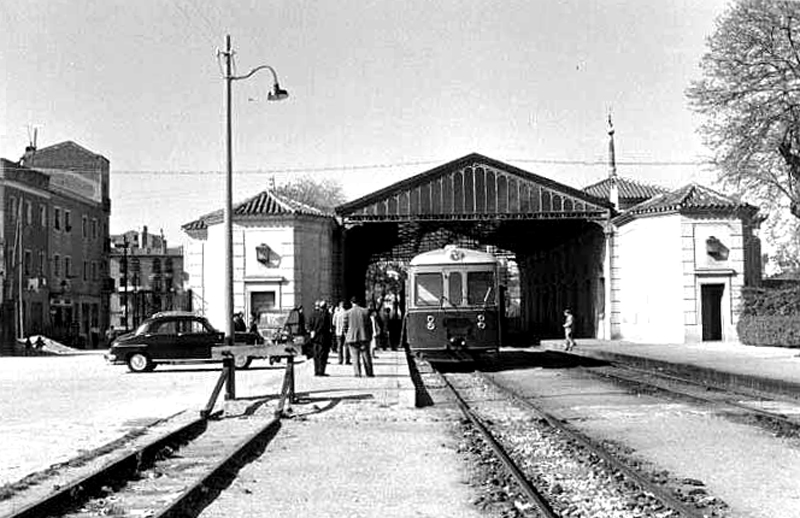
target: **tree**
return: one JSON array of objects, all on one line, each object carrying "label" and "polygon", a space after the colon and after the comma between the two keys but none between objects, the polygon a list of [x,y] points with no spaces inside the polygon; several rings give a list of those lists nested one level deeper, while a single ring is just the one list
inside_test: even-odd
[{"label": "tree", "polygon": [[800,220],[789,215],[785,208],[777,207],[769,212],[769,217],[762,223],[760,231],[764,245],[764,272],[767,277],[778,276],[785,278],[791,278],[800,279]]},{"label": "tree", "polygon": [[718,19],[715,32],[708,40],[708,50],[701,60],[702,79],[692,83],[687,93],[693,108],[706,117],[701,129],[706,143],[714,152],[721,182],[755,199],[774,200],[783,196],[788,197],[790,212],[800,219],[800,4],[790,1],[766,0],[738,0]]},{"label": "tree", "polygon": [[318,179],[308,176],[301,176],[278,186],[273,189],[275,193],[305,204],[327,211],[331,211],[337,206],[345,202],[346,200],[341,183],[337,180],[328,178],[322,179]]}]

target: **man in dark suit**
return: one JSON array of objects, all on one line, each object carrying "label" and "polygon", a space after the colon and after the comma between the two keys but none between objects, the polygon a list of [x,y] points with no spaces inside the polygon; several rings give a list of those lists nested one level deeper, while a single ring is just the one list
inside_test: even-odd
[{"label": "man in dark suit", "polygon": [[354,296],[351,300],[352,307],[347,312],[347,319],[348,325],[346,333],[346,341],[347,345],[350,349],[354,368],[354,373],[356,377],[361,377],[361,364],[363,360],[364,368],[367,377],[374,377],[372,359],[369,353],[369,346],[372,336],[372,325],[368,311],[363,307],[359,306],[357,300]]},{"label": "man in dark suit", "polygon": [[315,371],[315,376],[326,376],[325,371],[328,360],[331,336],[331,318],[324,301],[317,301],[315,304],[315,309],[310,318],[308,324],[310,334],[310,338],[313,344],[313,355]]}]

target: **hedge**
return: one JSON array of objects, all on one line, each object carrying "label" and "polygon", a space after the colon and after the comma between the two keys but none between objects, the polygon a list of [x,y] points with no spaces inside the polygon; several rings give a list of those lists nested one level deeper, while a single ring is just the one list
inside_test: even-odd
[{"label": "hedge", "polygon": [[741,316],[791,316],[795,315],[800,316],[800,286],[793,286],[786,288],[754,288],[750,287],[742,289],[742,303],[740,309]]},{"label": "hedge", "polygon": [[800,315],[791,316],[781,315],[757,315],[741,315],[737,325],[737,329],[740,341],[745,344],[752,345],[794,347],[800,347]]}]

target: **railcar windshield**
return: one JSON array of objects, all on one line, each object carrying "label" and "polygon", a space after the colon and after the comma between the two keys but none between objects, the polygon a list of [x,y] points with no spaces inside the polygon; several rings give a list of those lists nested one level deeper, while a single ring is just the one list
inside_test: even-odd
[{"label": "railcar windshield", "polygon": [[443,293],[443,285],[441,273],[436,272],[434,273],[417,273],[415,277],[415,284],[414,288],[415,298],[415,306],[440,306]]},{"label": "railcar windshield", "polygon": [[451,272],[448,276],[448,300],[451,305],[456,306],[461,306],[463,298],[462,289],[463,284],[461,272]]},{"label": "railcar windshield", "polygon": [[480,271],[476,272],[467,272],[468,305],[494,305],[496,300],[495,277],[494,272],[490,271]]}]

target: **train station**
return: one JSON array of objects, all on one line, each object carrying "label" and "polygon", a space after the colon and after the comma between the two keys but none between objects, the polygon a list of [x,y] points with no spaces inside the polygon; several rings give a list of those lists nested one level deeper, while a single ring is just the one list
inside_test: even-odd
[{"label": "train station", "polygon": [[[449,245],[491,251],[502,263],[506,342],[532,342],[560,335],[563,309],[570,308],[575,315],[576,337],[668,343],[736,340],[737,309],[743,287],[760,283],[760,244],[756,233],[761,220],[755,207],[696,183],[670,190],[617,176],[611,136],[608,177],[580,190],[477,153],[469,154],[339,206],[332,215],[265,190],[233,207],[234,309],[249,315],[270,308],[302,307],[309,313],[315,299],[335,301],[363,295],[369,267],[380,262],[408,263],[415,255]],[[199,310],[220,326],[225,317],[220,301],[223,288],[220,251],[223,240],[221,211],[215,211],[182,226],[191,239],[186,260],[190,286],[202,302]]]}]

